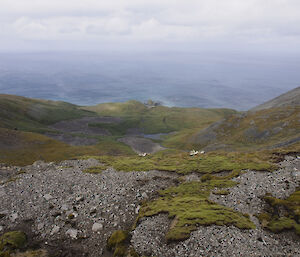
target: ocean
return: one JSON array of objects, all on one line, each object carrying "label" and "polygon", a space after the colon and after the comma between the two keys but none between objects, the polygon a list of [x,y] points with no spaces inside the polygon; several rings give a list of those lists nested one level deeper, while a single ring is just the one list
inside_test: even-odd
[{"label": "ocean", "polygon": [[64,101],[80,105],[93,105],[105,102],[121,102],[134,99],[144,102],[150,99],[160,102],[168,106],[213,108],[232,108],[238,110],[246,110],[283,93],[300,85],[300,56],[261,54],[198,52],[158,52],[99,52],[95,53],[83,52],[21,53],[0,53],[0,94],[13,94],[29,97]]}]

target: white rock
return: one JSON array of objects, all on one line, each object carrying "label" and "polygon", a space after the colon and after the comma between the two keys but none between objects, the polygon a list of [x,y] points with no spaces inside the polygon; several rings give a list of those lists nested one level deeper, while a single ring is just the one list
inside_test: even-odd
[{"label": "white rock", "polygon": [[56,225],[54,225],[53,229],[52,229],[50,234],[52,235],[58,233],[60,229],[60,227]]},{"label": "white rock", "polygon": [[73,239],[77,239],[78,231],[79,230],[73,229],[69,229],[66,231],[66,235],[68,235]]},{"label": "white rock", "polygon": [[139,204],[135,210],[135,213],[138,214],[141,207]]},{"label": "white rock", "polygon": [[46,194],[45,193],[44,198],[48,201],[53,198],[50,194]]},{"label": "white rock", "polygon": [[1,198],[5,196],[6,194],[4,190],[5,189],[0,188],[0,196]]},{"label": "white rock", "polygon": [[9,218],[11,222],[15,222],[18,217],[18,214],[16,213],[12,213],[14,214],[11,214]]},{"label": "white rock", "polygon": [[99,223],[94,223],[92,227],[92,231],[95,232],[97,232],[103,229],[103,224]]},{"label": "white rock", "polygon": [[39,230],[43,229],[44,225],[43,223],[39,223],[37,226],[38,231]]},{"label": "white rock", "polygon": [[0,232],[3,231],[4,227],[3,229],[3,226],[0,226]]},{"label": "white rock", "polygon": [[61,207],[62,212],[63,211],[67,211],[69,209],[68,206],[69,205],[63,204]]},{"label": "white rock", "polygon": [[83,196],[80,196],[76,197],[76,200],[77,202],[85,200],[84,199],[84,197]]},{"label": "white rock", "polygon": [[146,192],[143,192],[142,195],[143,198],[148,198],[148,196]]}]

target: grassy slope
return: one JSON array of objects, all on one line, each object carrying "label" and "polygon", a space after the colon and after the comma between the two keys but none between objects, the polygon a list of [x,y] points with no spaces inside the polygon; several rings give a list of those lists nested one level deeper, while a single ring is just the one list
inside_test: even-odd
[{"label": "grassy slope", "polygon": [[186,152],[165,150],[152,155],[141,158],[141,157],[135,155],[131,156],[120,156],[116,157],[112,156],[102,156],[96,157],[100,162],[104,164],[103,169],[111,166],[120,171],[137,171],[158,170],[175,172],[179,174],[187,174],[192,172],[196,172],[204,174],[211,173],[216,173],[224,171],[239,171],[247,169],[258,170],[267,170],[272,171],[277,167],[267,160],[272,157],[272,153],[267,152],[251,153],[230,153],[212,152],[208,154],[190,157]]},{"label": "grassy slope", "polygon": [[165,146],[170,147],[175,147],[183,149],[200,148],[198,149],[209,146],[208,149],[216,149],[221,148],[231,150],[254,150],[271,147],[283,142],[300,137],[299,117],[300,113],[300,106],[294,107],[287,107],[268,109],[255,112],[249,112],[242,114],[235,114],[227,118],[223,121],[213,125],[208,128],[201,131],[193,129],[182,131],[175,136],[170,137],[165,140]]},{"label": "grassy slope", "polygon": [[109,139],[104,139],[96,145],[88,146],[72,146],[52,139],[37,133],[16,131],[7,129],[0,128],[0,142],[4,143],[4,145],[10,147],[5,147],[0,144],[0,162],[16,165],[25,165],[32,164],[35,160],[53,161],[57,161],[75,158],[79,156],[87,155],[130,155],[134,153],[129,147]]},{"label": "grassy slope", "polygon": [[130,101],[123,103],[113,103],[101,104],[89,107],[84,107],[85,110],[93,111],[101,115],[123,117],[124,122],[116,126],[104,124],[93,124],[96,126],[101,126],[109,129],[114,133],[125,134],[127,129],[132,128],[139,128],[145,133],[153,134],[156,133],[166,133],[185,129],[206,127],[213,122],[221,119],[224,117],[236,112],[234,110],[226,109],[212,109],[190,108],[181,108],[160,106],[150,109],[141,103],[136,101]]},{"label": "grassy slope", "polygon": [[12,129],[16,128],[23,131],[40,132],[50,130],[45,127],[48,125],[63,120],[78,118],[85,116],[95,115],[94,113],[84,110],[80,109],[78,106],[64,102],[44,100],[27,98],[18,96],[0,94],[0,127],[8,128]]},{"label": "grassy slope", "polygon": [[72,158],[79,156],[88,154],[99,155],[103,154],[116,155],[129,155],[134,153],[128,146],[116,141],[110,137],[99,137],[99,144],[92,146],[71,146],[66,144],[49,138],[40,134],[50,130],[47,125],[63,120],[72,119],[88,116],[94,116],[98,114],[92,112],[80,109],[78,106],[63,102],[49,101],[10,95],[0,95],[0,162],[3,162],[16,165],[26,165],[40,159],[47,161],[57,161]]},{"label": "grassy slope", "polygon": [[[134,153],[122,143],[116,141],[116,138],[125,134],[128,129],[133,128],[138,128],[142,130],[146,133],[160,133],[181,130],[187,128],[204,127],[236,111],[224,109],[214,109],[208,110],[196,108],[170,108],[161,106],[149,109],[139,102],[135,101],[131,101],[124,103],[115,103],[101,104],[94,107],[79,108],[78,106],[63,102],[59,102],[42,100],[9,95],[0,95],[0,135],[2,144],[0,144],[0,161],[21,165],[29,164],[36,160],[41,159],[49,161],[59,160],[85,154],[97,155],[100,154],[117,154],[130,155]],[[101,137],[98,146],[92,146],[73,147],[37,134],[23,132],[32,132],[43,133],[50,130],[47,125],[63,120],[78,118],[92,115],[96,115],[122,117],[122,123],[114,124],[103,123],[89,125],[103,127],[111,131],[113,136],[109,137]],[[18,132],[12,130],[17,128]]]}]

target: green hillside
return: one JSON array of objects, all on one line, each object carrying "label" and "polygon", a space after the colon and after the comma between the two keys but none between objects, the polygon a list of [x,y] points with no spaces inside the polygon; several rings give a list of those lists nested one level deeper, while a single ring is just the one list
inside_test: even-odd
[{"label": "green hillside", "polygon": [[217,122],[202,130],[195,129],[183,131],[172,137],[167,138],[164,145],[168,147],[188,148],[196,148],[210,150],[215,150],[219,149],[228,150],[253,150],[283,146],[287,146],[296,142],[300,141],[300,129],[299,120],[300,110],[299,106],[292,106],[290,107],[285,107],[266,109],[255,112],[247,112],[240,114],[235,114],[221,121]]},{"label": "green hillside", "polygon": [[[151,108],[137,101],[130,101],[123,103],[107,103],[94,106],[82,107],[63,102],[34,99],[9,95],[0,95],[0,162],[7,162],[17,164],[29,164],[36,160],[41,159],[52,161],[87,155],[118,155],[131,156],[135,153],[126,145],[117,140],[133,133],[140,135],[146,134],[167,133],[159,139],[154,140],[167,148],[180,150],[203,149],[207,151],[223,150],[228,151],[252,151],[289,146],[300,141],[299,112],[299,106],[287,106],[240,113],[230,109],[217,109],[185,108],[158,106]],[[86,126],[92,130],[93,134],[83,131],[72,132],[68,131],[62,131],[51,125],[57,122],[83,118],[92,116],[97,119],[88,119]],[[70,138],[79,138],[94,139],[93,143],[85,145],[70,145],[68,141],[58,141],[59,137],[52,139],[46,136],[50,132],[59,135],[64,135]],[[115,118],[110,121],[104,120],[111,117]],[[106,134],[96,134],[103,130]]]},{"label": "green hillside", "polygon": [[[125,133],[127,129],[134,128],[138,128],[144,133],[154,134],[157,133],[166,133],[183,130],[183,129],[200,128],[206,127],[210,124],[232,114],[236,113],[236,111],[229,109],[214,109],[192,108],[184,108],[160,106],[152,108],[148,108],[142,103],[135,101],[130,101],[123,103],[108,103],[82,108],[85,110],[92,111],[102,116],[108,116],[123,117],[123,123],[117,125],[121,129],[120,133]],[[113,131],[118,129],[115,127],[110,127],[106,124],[92,124],[95,126],[107,128]]]},{"label": "green hillside", "polygon": [[0,94],[0,127],[12,129],[18,129],[24,131],[33,131],[40,132],[47,131],[47,125],[52,124],[59,121],[64,120],[79,118],[85,116],[95,115],[93,113],[85,110],[80,109],[78,106],[64,102],[58,101],[54,101],[28,98],[19,96]]}]

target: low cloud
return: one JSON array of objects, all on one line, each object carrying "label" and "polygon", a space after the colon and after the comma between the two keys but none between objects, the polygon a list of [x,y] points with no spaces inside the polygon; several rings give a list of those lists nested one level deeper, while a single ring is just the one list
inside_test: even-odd
[{"label": "low cloud", "polygon": [[162,1],[130,0],[99,1],[93,0],[67,0],[63,1],[57,0],[25,0],[14,2],[7,0],[1,0],[0,17],[0,37],[5,39],[0,44],[0,50],[5,48],[5,44],[13,46],[15,41],[29,40],[33,43],[41,40],[54,42],[63,40],[81,42],[83,47],[86,42],[100,42],[105,41],[115,43],[128,42],[132,43],[144,41],[149,42],[182,42],[194,44],[209,42],[220,43],[230,41],[243,43],[263,42],[267,44],[273,41],[282,45],[290,43],[300,42],[300,1],[294,0],[274,0],[270,1],[256,0],[230,0],[226,1],[208,0],[173,1],[169,0]]}]

